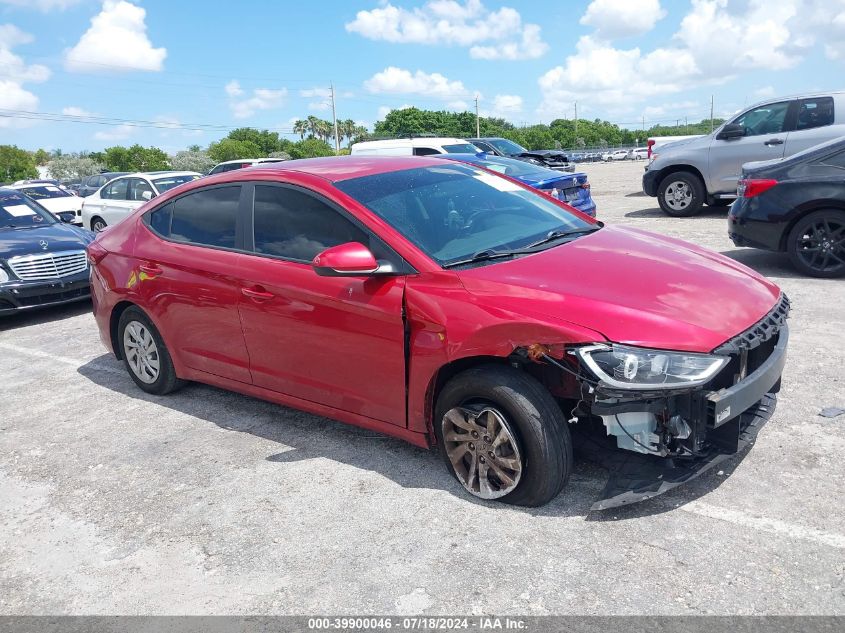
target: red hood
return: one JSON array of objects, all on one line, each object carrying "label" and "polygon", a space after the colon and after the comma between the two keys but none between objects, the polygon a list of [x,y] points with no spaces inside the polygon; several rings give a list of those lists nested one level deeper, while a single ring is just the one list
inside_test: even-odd
[{"label": "red hood", "polygon": [[609,226],[594,233],[534,255],[458,272],[461,282],[479,301],[520,313],[542,315],[575,323],[602,333],[608,340],[639,346],[690,351],[707,352],[756,323],[774,306],[780,294],[779,288],[752,270],[724,256],[679,240],[627,227]]}]

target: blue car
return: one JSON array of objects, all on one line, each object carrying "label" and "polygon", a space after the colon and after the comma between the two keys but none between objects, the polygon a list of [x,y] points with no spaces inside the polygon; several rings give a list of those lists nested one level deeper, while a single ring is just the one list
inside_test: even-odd
[{"label": "blue car", "polygon": [[583,173],[564,173],[515,159],[496,156],[481,152],[477,154],[442,154],[435,157],[476,165],[511,177],[552,196],[588,215],[596,217],[596,205],[592,199],[587,175]]}]

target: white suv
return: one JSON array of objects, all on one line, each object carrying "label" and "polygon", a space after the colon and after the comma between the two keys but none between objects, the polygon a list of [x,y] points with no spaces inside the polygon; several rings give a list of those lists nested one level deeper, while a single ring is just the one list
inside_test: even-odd
[{"label": "white suv", "polygon": [[287,159],[281,158],[260,158],[256,159],[239,159],[222,162],[218,164],[208,172],[208,175],[213,175],[225,172],[249,167],[260,164],[268,163],[282,162]]},{"label": "white suv", "polygon": [[420,156],[451,153],[474,154],[481,152],[479,148],[465,140],[448,137],[411,137],[407,138],[368,141],[356,143],[351,146],[351,155],[360,155]]}]

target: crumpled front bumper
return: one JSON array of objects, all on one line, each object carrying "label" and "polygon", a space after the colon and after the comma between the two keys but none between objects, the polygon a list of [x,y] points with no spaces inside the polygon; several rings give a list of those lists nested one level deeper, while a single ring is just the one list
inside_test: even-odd
[{"label": "crumpled front bumper", "polygon": [[[599,499],[592,506],[592,510],[603,510],[642,501],[664,493],[691,480],[729,458],[742,453],[753,442],[760,430],[771,417],[774,411],[787,355],[789,329],[785,322],[789,302],[784,297],[766,320],[743,337],[747,339],[760,331],[777,327],[777,338],[770,355],[749,374],[731,386],[711,391],[704,390],[691,394],[683,409],[694,432],[697,442],[704,450],[698,451],[695,457],[663,457],[617,449],[609,449],[588,435],[575,433],[576,448],[587,457],[598,462],[610,471],[610,477]],[[731,341],[725,347],[737,344]],[[631,403],[625,404],[631,411]]]},{"label": "crumpled front bumper", "polygon": [[742,454],[745,449],[752,445],[761,429],[769,421],[775,409],[777,400],[775,393],[768,393],[757,404],[740,415],[737,421],[738,438],[736,451],[714,448],[709,455],[695,460],[685,460],[656,457],[627,451],[606,449],[602,446],[585,446],[583,438],[576,446],[582,452],[593,452],[593,458],[610,471],[610,477],[598,500],[592,505],[591,510],[604,510],[643,501],[669,491],[694,479],[728,459]]}]

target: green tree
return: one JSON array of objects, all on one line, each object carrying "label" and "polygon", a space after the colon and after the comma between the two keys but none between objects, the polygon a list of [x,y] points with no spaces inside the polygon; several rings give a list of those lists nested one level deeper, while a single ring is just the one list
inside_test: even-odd
[{"label": "green tree", "polygon": [[206,151],[190,149],[178,152],[171,158],[171,165],[173,169],[183,171],[192,171],[202,173],[206,173],[216,164],[214,159],[212,159]]},{"label": "green tree", "polygon": [[30,153],[15,146],[4,145],[0,145],[0,182],[6,183],[10,183],[18,180],[38,177],[38,173],[33,157]]},{"label": "green tree", "polygon": [[37,149],[33,154],[33,159],[37,166],[44,166],[50,161],[51,157],[50,153],[43,149]]},{"label": "green tree", "polygon": [[299,119],[294,122],[293,127],[293,132],[300,135],[300,140],[304,140],[304,135],[308,132],[309,128],[309,122],[306,120]]},{"label": "green tree", "polygon": [[330,156],[336,155],[334,150],[326,141],[314,138],[308,138],[292,144],[289,153],[293,159]]},{"label": "green tree", "polygon": [[100,172],[104,167],[104,165],[83,154],[63,154],[54,157],[47,164],[47,171],[53,178],[60,179],[72,179],[83,178]]},{"label": "green tree", "polygon": [[261,152],[260,148],[253,141],[245,141],[228,138],[224,138],[217,142],[209,145],[207,152],[210,157],[217,163],[237,159],[256,158],[260,156]]},{"label": "green tree", "polygon": [[107,168],[112,171],[148,171],[165,170],[170,168],[170,163],[168,155],[160,149],[153,147],[145,148],[138,143],[128,148],[120,146],[111,147],[104,150],[104,162]]},{"label": "green tree", "polygon": [[231,131],[226,138],[238,141],[250,142],[259,148],[259,153],[252,158],[267,157],[271,152],[281,151],[279,134],[276,132],[271,132],[267,130],[257,130],[253,128],[239,128]]}]

